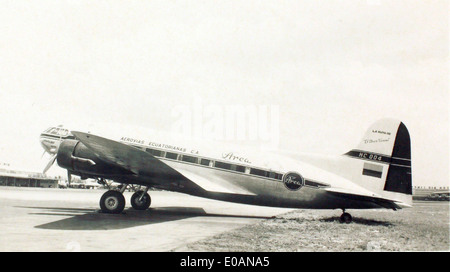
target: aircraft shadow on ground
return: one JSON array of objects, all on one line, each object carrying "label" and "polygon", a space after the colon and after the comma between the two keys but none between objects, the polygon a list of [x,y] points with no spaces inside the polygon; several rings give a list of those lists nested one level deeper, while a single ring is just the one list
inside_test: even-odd
[{"label": "aircraft shadow on ground", "polygon": [[[367,219],[354,217],[352,221],[352,224],[357,224],[371,226],[384,226],[388,227],[390,226],[394,226],[394,224],[390,222]],[[331,218],[326,218],[320,219],[320,221],[325,222],[338,222],[340,221],[340,217],[329,217]]]},{"label": "aircraft shadow on ground", "polygon": [[163,207],[153,208],[143,211],[138,211],[130,208],[119,214],[105,214],[96,209],[59,208],[55,207],[20,207],[23,208],[40,210],[40,211],[29,213],[32,215],[55,216],[71,216],[71,217],[35,226],[35,228],[43,229],[66,230],[107,230],[124,229],[138,226],[149,225],[179,220],[196,217],[250,218],[261,219],[267,219],[271,217],[246,216],[238,215],[216,214],[207,213],[203,208],[193,207]]}]

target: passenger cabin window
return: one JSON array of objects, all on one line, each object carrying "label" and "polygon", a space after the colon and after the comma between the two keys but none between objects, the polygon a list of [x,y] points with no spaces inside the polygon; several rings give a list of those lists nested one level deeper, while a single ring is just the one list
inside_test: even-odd
[{"label": "passenger cabin window", "polygon": [[251,174],[252,174],[265,177],[269,177],[269,172],[264,170],[253,168],[251,168],[250,173]]},{"label": "passenger cabin window", "polygon": [[221,162],[217,161],[216,161],[214,165],[216,168],[227,169],[231,170],[232,166],[231,164]]},{"label": "passenger cabin window", "polygon": [[210,160],[206,159],[201,159],[200,164],[202,165],[209,166],[210,164]]},{"label": "passenger cabin window", "polygon": [[198,161],[197,157],[190,156],[186,155],[182,155],[182,156],[181,160],[186,162],[195,163],[196,163],[197,165]]},{"label": "passenger cabin window", "polygon": [[176,160],[178,155],[178,154],[170,152],[166,152],[165,158],[166,156],[166,158]]},{"label": "passenger cabin window", "polygon": [[[145,150],[154,156],[159,157],[164,157],[168,159],[176,160],[180,160],[186,162],[204,165],[205,166],[213,166],[217,168],[235,171],[237,172],[256,175],[258,176],[281,180],[283,175],[279,173],[266,171],[261,169],[253,168],[249,168],[241,165],[237,165],[218,161],[213,161],[209,159],[200,158],[192,156],[187,155],[183,155],[171,152],[168,152],[147,148]],[[138,145],[134,147],[140,148]]]},{"label": "passenger cabin window", "polygon": [[245,172],[245,168],[244,166],[236,165],[232,165],[232,166],[231,170],[244,173]]},{"label": "passenger cabin window", "polygon": [[282,175],[278,173],[272,172],[270,172],[269,175],[270,178],[281,180],[282,179]]},{"label": "passenger cabin window", "polygon": [[163,157],[163,151],[152,149],[147,148],[146,151],[153,155],[153,156],[162,157]]}]

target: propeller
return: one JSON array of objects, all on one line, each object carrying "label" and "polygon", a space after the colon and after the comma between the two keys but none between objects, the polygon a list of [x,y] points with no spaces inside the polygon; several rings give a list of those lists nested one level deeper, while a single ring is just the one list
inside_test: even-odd
[{"label": "propeller", "polygon": [[52,156],[50,160],[46,166],[43,171],[43,174],[47,174],[46,173],[51,167],[54,163],[57,158],[57,155],[59,148],[60,143],[61,145],[62,139],[60,135],[59,140],[59,144],[54,147],[54,146],[48,151],[44,150],[44,152],[42,156],[47,152],[48,153]]},{"label": "propeller", "polygon": [[47,165],[46,166],[43,171],[44,175],[47,172],[54,163],[57,157],[57,154],[54,154]]},{"label": "propeller", "polygon": [[[54,154],[46,166],[43,171],[44,174],[49,170],[54,163],[57,158],[57,154]],[[70,187],[71,179],[71,173],[68,169],[67,171],[68,184]]]}]

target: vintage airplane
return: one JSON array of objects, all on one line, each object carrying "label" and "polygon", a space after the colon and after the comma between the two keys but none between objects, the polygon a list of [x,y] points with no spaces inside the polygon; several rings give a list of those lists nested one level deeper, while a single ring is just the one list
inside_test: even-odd
[{"label": "vintage airplane", "polygon": [[238,150],[227,150],[219,152],[215,145],[204,148],[166,142],[167,138],[136,138],[123,135],[113,139],[79,131],[70,131],[62,127],[51,127],[40,135],[41,146],[53,156],[44,171],[44,174],[56,160],[60,167],[67,169],[69,177],[73,174],[86,178],[94,178],[103,183],[107,178],[123,185],[119,189],[106,191],[99,201],[103,213],[121,213],[125,206],[124,192],[129,184],[140,185],[146,189],[137,191],[131,196],[131,206],[138,210],[144,210],[150,207],[151,199],[148,193],[148,188],[154,188],[189,194],[195,196],[224,201],[265,206],[293,208],[318,209],[342,209],[341,222],[351,223],[353,217],[344,210],[355,209],[386,208],[395,210],[412,206],[412,187],[410,137],[406,126],[400,121],[389,119],[383,119],[376,122],[370,127],[357,147],[342,155],[332,156],[323,156],[295,153],[252,153],[244,154]]}]

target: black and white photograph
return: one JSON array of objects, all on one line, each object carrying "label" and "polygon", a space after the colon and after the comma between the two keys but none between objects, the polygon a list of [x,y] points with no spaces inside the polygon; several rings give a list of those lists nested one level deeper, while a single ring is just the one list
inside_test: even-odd
[{"label": "black and white photograph", "polygon": [[239,268],[274,269],[278,262],[272,253],[288,253],[291,259],[301,252],[450,252],[449,105],[449,19],[450,1],[389,0],[262,0],[175,0],[171,1],[73,0],[0,0],[0,252],[165,252],[174,268],[187,269]]}]

